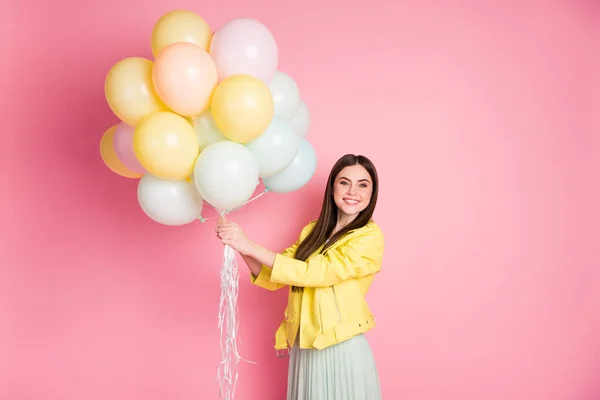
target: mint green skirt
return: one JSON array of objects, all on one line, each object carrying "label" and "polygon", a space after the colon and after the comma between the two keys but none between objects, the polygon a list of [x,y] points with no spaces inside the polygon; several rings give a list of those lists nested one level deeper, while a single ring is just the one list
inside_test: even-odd
[{"label": "mint green skirt", "polygon": [[378,374],[373,354],[369,344],[365,336],[361,334],[348,340],[322,350],[308,349],[299,349],[297,341],[290,351],[288,381],[287,400],[381,400],[381,394]]}]

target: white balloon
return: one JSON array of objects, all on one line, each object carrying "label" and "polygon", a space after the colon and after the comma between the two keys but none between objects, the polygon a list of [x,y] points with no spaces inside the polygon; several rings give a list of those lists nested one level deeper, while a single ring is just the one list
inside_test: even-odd
[{"label": "white balloon", "polygon": [[196,161],[193,175],[195,184],[200,194],[208,203],[217,208],[226,209],[234,209],[244,204],[253,194],[259,182],[258,167],[250,150],[243,145],[232,141],[220,141],[210,145],[201,152]]},{"label": "white balloon", "polygon": [[216,125],[210,108],[195,118],[195,127],[198,143],[200,147],[200,151],[204,150],[209,145],[219,141],[228,140],[219,130]]},{"label": "white balloon", "polygon": [[301,100],[298,109],[296,113],[292,119],[292,124],[295,128],[298,135],[302,136],[306,136],[310,126],[311,120],[310,110],[308,108],[305,102]]},{"label": "white balloon", "polygon": [[200,217],[203,207],[202,199],[197,191],[193,182],[167,180],[161,179],[149,173],[145,173],[138,183],[138,201],[145,214],[154,221],[164,225],[175,226],[185,225],[192,222]]},{"label": "white balloon", "polygon": [[316,154],[311,144],[305,139],[300,136],[300,140],[297,154],[292,163],[283,171],[273,176],[263,179],[265,185],[270,191],[283,193],[297,190],[307,184],[314,175],[316,168]]},{"label": "white balloon", "polygon": [[281,71],[277,71],[269,86],[274,102],[274,115],[290,119],[294,117],[300,105],[300,94],[298,86],[291,76]]},{"label": "white balloon", "polygon": [[252,153],[259,169],[259,176],[263,178],[274,175],[282,171],[291,164],[297,154],[300,138],[296,133],[291,123],[286,119],[279,117],[274,117],[266,130],[256,139],[246,144],[246,146]]}]

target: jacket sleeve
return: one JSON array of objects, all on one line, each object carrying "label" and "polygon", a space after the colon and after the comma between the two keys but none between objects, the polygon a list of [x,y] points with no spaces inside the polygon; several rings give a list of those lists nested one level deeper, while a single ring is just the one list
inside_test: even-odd
[{"label": "jacket sleeve", "polygon": [[[265,265],[263,265],[260,272],[258,276],[255,277],[252,273],[250,275],[251,283],[260,287],[267,290],[274,291],[278,290],[286,286],[285,284],[281,283],[276,283],[271,281],[272,272],[272,268]],[[300,238],[298,241],[291,246],[286,249],[281,255],[285,255],[286,257],[293,258],[298,247],[300,243]]]},{"label": "jacket sleeve", "polygon": [[371,275],[379,272],[381,268],[384,248],[384,235],[377,226],[368,229],[359,236],[349,239],[349,241],[329,250],[324,254],[319,254],[311,257],[305,262],[297,260],[284,254],[277,254],[272,270],[269,271],[271,283],[302,287],[324,287],[333,285],[349,279]]},{"label": "jacket sleeve", "polygon": [[[286,286],[286,283],[276,283],[271,280],[272,272],[272,268],[265,265],[263,265],[260,272],[256,278],[252,273],[250,276],[251,283],[267,290],[275,291]],[[304,227],[300,235],[300,236],[294,244],[283,251],[280,255],[292,259],[295,255],[296,251],[304,237],[305,237],[309,229],[313,228],[316,221],[313,221]]]}]

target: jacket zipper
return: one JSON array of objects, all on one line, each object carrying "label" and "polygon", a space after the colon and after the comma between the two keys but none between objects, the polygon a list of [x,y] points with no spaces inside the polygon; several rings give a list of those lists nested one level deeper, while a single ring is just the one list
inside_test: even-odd
[{"label": "jacket zipper", "polygon": [[321,292],[319,288],[316,288],[317,294],[318,304],[319,314],[320,326],[322,335],[324,332],[322,316],[321,303]]},{"label": "jacket zipper", "polygon": [[[337,298],[337,296],[334,285],[331,286],[333,292],[335,301],[336,309],[338,316],[338,322],[342,323],[341,322],[341,315]],[[319,308],[319,312],[321,320],[321,327],[323,327],[321,314],[320,297],[320,293],[319,291],[318,298]],[[328,239],[325,243],[325,250],[327,245],[329,241]],[[346,233],[348,234],[355,231],[356,230],[352,230],[348,232]],[[331,249],[326,249],[329,250]]]}]

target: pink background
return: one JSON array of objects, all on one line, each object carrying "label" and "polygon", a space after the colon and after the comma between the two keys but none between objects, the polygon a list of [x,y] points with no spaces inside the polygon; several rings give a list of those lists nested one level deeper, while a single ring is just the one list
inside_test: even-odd
[{"label": "pink background", "polygon": [[[213,222],[178,228],[161,227],[144,216],[136,201],[136,182],[111,174],[98,157],[99,140],[105,129],[117,122],[104,101],[103,82],[108,69],[122,57],[150,55],[150,33],[156,18],[174,8],[186,8],[202,14],[215,29],[229,19],[249,15],[269,25],[280,45],[280,68],[294,76],[314,117],[309,137],[320,159],[314,180],[300,191],[285,195],[270,193],[234,216],[253,239],[278,251],[293,242],[300,228],[318,213],[325,176],[335,159],[347,152],[365,153],[375,161],[381,173],[381,200],[376,216],[388,238],[385,265],[368,297],[380,326],[368,335],[377,358],[385,399],[411,400],[588,400],[600,398],[599,213],[600,6],[591,1],[385,1],[352,3],[339,0],[198,2],[194,1],[99,0],[44,2],[5,2],[0,18],[1,64],[0,227],[0,400],[114,400],[217,399],[216,369],[220,360],[217,323],[221,247],[213,233]],[[285,394],[287,361],[274,358],[273,333],[282,315],[286,293],[270,293],[247,285],[247,271],[242,269],[240,331],[242,355],[258,365],[241,363],[237,400],[282,400]]]}]

